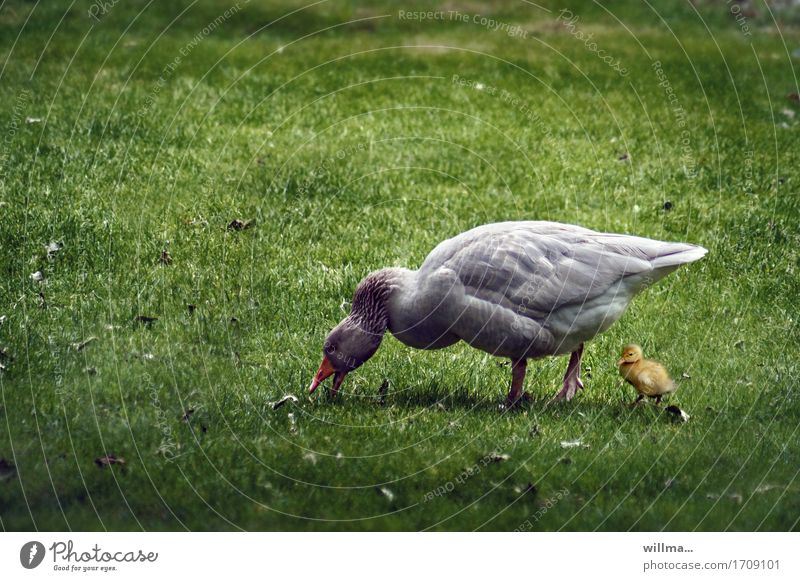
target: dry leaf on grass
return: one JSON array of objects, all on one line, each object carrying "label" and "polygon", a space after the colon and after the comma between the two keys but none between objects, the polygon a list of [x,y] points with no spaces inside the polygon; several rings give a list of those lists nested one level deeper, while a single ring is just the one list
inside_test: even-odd
[{"label": "dry leaf on grass", "polygon": [[63,248],[63,243],[59,242],[52,242],[46,245],[47,259],[53,259],[58,252]]},{"label": "dry leaf on grass", "polygon": [[587,448],[591,447],[587,444],[585,444],[579,439],[574,439],[576,440],[561,441],[560,444],[562,448]]},{"label": "dry leaf on grass", "polygon": [[112,454],[99,457],[94,460],[95,464],[99,467],[102,468],[106,466],[117,465],[125,465],[125,460],[121,457],[117,457]]},{"label": "dry leaf on grass", "polygon": [[386,378],[384,380],[379,388],[378,393],[378,401],[380,405],[384,405],[388,394],[389,382]]},{"label": "dry leaf on grass", "polygon": [[682,423],[688,422],[691,416],[675,405],[671,405],[664,409],[666,413],[670,414],[670,415],[674,421]]},{"label": "dry leaf on grass", "polygon": [[81,351],[87,346],[98,338],[94,336],[90,336],[82,341],[78,342],[72,344],[72,347],[77,351]]},{"label": "dry leaf on grass", "polygon": [[246,220],[238,219],[234,219],[227,225],[227,229],[233,231],[241,231],[247,229],[251,227],[255,224],[255,219],[244,219]]},{"label": "dry leaf on grass", "polygon": [[296,403],[299,401],[295,395],[291,394],[286,394],[279,400],[275,401],[270,404],[273,410],[277,410],[284,405],[289,402]]},{"label": "dry leaf on grass", "polygon": [[137,315],[134,319],[134,321],[148,326],[152,325],[154,322],[158,321],[158,317],[155,317],[143,315]]}]

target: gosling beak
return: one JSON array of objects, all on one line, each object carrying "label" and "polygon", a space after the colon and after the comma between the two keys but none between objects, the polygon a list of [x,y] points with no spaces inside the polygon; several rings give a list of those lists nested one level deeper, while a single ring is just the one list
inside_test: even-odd
[{"label": "gosling beak", "polygon": [[309,387],[309,394],[313,393],[324,380],[336,372],[326,354],[325,355],[317,372]]},{"label": "gosling beak", "polygon": [[617,362],[617,366],[621,366],[622,365],[626,362],[624,358],[622,358]]}]

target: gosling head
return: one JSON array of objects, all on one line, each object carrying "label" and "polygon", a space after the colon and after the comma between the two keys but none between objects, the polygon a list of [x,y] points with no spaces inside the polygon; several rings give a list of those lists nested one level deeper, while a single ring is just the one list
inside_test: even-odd
[{"label": "gosling head", "polygon": [[637,345],[633,344],[629,344],[624,347],[621,354],[621,357],[617,363],[618,366],[633,364],[641,360],[643,356],[641,348]]}]

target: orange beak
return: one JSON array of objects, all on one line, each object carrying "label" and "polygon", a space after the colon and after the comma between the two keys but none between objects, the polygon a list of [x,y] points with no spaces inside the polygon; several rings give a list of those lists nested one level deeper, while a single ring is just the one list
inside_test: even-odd
[{"label": "orange beak", "polygon": [[336,372],[327,356],[325,355],[317,372],[309,387],[309,394],[313,393],[324,380]]},{"label": "orange beak", "polygon": [[617,366],[621,366],[622,365],[626,362],[624,358],[622,358],[617,362]]}]

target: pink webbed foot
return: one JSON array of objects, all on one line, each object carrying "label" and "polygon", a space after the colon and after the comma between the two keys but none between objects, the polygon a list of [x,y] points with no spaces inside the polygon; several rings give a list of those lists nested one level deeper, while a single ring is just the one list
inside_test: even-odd
[{"label": "pink webbed foot", "polygon": [[572,399],[577,392],[578,389],[584,389],[584,385],[579,377],[573,377],[565,378],[563,384],[562,390],[558,392],[554,399],[557,401],[566,400],[568,401]]},{"label": "pink webbed foot", "polygon": [[554,397],[553,401],[571,400],[579,389],[584,389],[584,385],[580,378],[580,365],[583,348],[583,344],[581,344],[576,351],[571,354],[567,370],[564,377],[562,390]]}]

